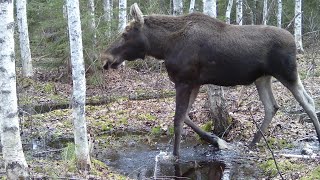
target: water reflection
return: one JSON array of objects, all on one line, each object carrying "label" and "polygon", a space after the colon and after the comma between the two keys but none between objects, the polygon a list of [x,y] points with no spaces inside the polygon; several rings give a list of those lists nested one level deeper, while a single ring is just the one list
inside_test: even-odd
[{"label": "water reflection", "polygon": [[161,163],[154,169],[145,167],[141,169],[141,170],[131,177],[135,179],[150,179],[148,178],[157,179],[184,179],[205,180],[215,180],[226,179],[223,177],[228,177],[228,175],[224,175],[224,171],[226,167],[224,163],[218,162],[206,162],[208,161],[201,162],[191,161],[189,162],[183,162],[171,164],[165,163]]},{"label": "water reflection", "polygon": [[152,147],[142,144],[136,144],[135,147],[125,148],[115,150],[108,149],[108,153],[103,153],[96,157],[98,159],[104,162],[114,170],[133,179],[183,179],[206,180],[212,180],[247,179],[257,179],[257,170],[254,163],[243,156],[238,154],[237,150],[225,151],[218,151],[207,144],[203,145],[195,145],[185,144],[181,149],[181,158],[178,162],[170,161],[157,161],[156,158],[163,150],[166,152],[171,152],[172,147],[166,148],[164,144],[159,143],[157,147]]}]

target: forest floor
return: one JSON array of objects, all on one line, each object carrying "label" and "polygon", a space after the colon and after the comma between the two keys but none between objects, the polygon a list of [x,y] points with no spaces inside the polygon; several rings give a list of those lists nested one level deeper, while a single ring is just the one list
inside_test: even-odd
[{"label": "forest floor", "polygon": [[[43,69],[39,65],[35,72],[35,78],[31,80],[18,77],[18,85],[19,111],[21,122],[21,131],[24,149],[32,178],[37,179],[127,179],[131,177],[108,165],[109,157],[121,156],[119,151],[136,147],[140,142],[154,147],[161,137],[173,138],[173,119],[175,106],[174,87],[168,78],[166,72],[138,71],[128,68],[106,71],[94,74],[87,73],[87,96],[86,117],[90,142],[92,143],[92,167],[89,173],[76,171],[72,130],[72,112],[70,108],[70,98],[72,91],[72,86],[70,74],[66,69]],[[320,151],[313,125],[304,114],[302,109],[289,92],[281,83],[273,79],[273,91],[280,108],[269,127],[265,136],[273,152],[282,174],[285,179],[320,179]],[[254,85],[249,86],[225,87],[224,89],[228,110],[233,120],[232,129],[224,138],[232,147],[237,146],[234,151],[241,151],[241,156],[250,157],[251,164],[258,169],[256,179],[282,179],[277,173],[270,151],[263,140],[253,149],[246,148],[257,129],[254,122],[261,123],[265,114]],[[306,90],[314,98],[317,110],[320,110],[320,70],[318,66],[313,66],[310,62],[315,59],[317,65],[320,59],[306,55],[299,60],[299,72]],[[207,102],[207,95],[203,87],[189,115],[193,121],[201,127],[207,127],[210,120],[210,113]],[[197,137],[189,128],[185,126],[183,137]],[[3,166],[0,162],[0,178],[4,173]],[[198,140],[193,142],[193,147],[204,142]],[[302,150],[307,150],[309,155],[303,156]],[[243,93],[239,93],[243,87]]]}]

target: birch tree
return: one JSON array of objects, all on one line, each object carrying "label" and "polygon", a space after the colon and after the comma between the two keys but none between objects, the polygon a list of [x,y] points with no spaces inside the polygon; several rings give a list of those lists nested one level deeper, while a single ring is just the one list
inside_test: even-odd
[{"label": "birch tree", "polygon": [[268,0],[264,0],[263,11],[263,24],[266,25],[267,25],[267,21],[268,7]]},{"label": "birch tree", "polygon": [[233,0],[229,0],[228,3],[226,11],[226,16],[225,14],[226,18],[226,23],[230,24],[230,17],[233,4]]},{"label": "birch tree", "polygon": [[111,1],[112,3],[112,0],[103,0],[104,17],[104,18],[106,22],[110,22],[112,18],[112,9],[113,9],[112,5]]},{"label": "birch tree", "polygon": [[241,0],[236,0],[236,21],[238,25],[242,25],[243,13],[243,1]]},{"label": "birch tree", "polygon": [[190,4],[189,13],[195,12],[194,11],[195,5],[195,0],[190,0]]},{"label": "birch tree", "polygon": [[89,22],[91,31],[93,35],[93,47],[97,46],[96,45],[96,29],[95,14],[95,5],[94,0],[89,0],[88,2],[89,10],[90,20]]},{"label": "birch tree", "polygon": [[104,18],[107,23],[107,29],[106,33],[110,38],[111,34],[111,24],[112,16],[113,2],[112,4],[113,0],[103,0],[104,17]]},{"label": "birch tree", "polygon": [[295,40],[298,52],[301,53],[304,51],[302,43],[302,16],[301,7],[302,3],[301,0],[295,0],[295,25],[294,32]]},{"label": "birch tree", "polygon": [[119,32],[121,32],[125,29],[126,25],[127,17],[126,18],[127,13],[126,15],[127,7],[127,0],[119,0],[119,25],[118,29],[119,27]]},{"label": "birch tree", "polygon": [[182,15],[183,13],[183,4],[182,0],[173,0],[173,15]]},{"label": "birch tree", "polygon": [[212,17],[216,17],[217,13],[216,12],[216,0],[203,0],[203,10],[204,14],[206,14]]},{"label": "birch tree", "polygon": [[22,147],[20,134],[17,103],[16,84],[15,62],[14,51],[14,29],[13,6],[13,1],[9,0],[0,1],[0,54],[1,58],[0,63],[0,131],[2,147],[3,158],[5,162],[5,167],[8,179],[16,180],[17,179],[27,179],[28,177],[27,164],[24,155]]},{"label": "birch tree", "polygon": [[277,3],[278,7],[277,5],[278,8],[277,15],[277,27],[281,28],[282,20],[282,0],[278,0]]},{"label": "birch tree", "polygon": [[74,129],[75,151],[77,162],[77,167],[82,170],[86,170],[90,165],[89,148],[88,144],[87,131],[85,117],[85,99],[86,89],[85,72],[83,54],[82,37],[80,17],[79,4],[79,0],[67,0],[68,22],[69,35],[70,45],[71,58],[72,68],[73,90],[72,105],[73,113],[72,113]]},{"label": "birch tree", "polygon": [[33,76],[33,72],[31,55],[29,39],[28,26],[27,21],[26,4],[26,0],[17,0],[16,2],[17,16],[17,21],[19,34],[20,46],[21,57],[22,67],[22,75],[25,77],[29,77]]}]

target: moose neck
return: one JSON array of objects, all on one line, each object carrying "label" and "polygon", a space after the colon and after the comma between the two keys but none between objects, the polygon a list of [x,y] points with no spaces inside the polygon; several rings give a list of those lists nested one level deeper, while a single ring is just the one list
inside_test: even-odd
[{"label": "moose neck", "polygon": [[147,55],[152,56],[158,59],[165,59],[166,57],[170,52],[175,43],[171,41],[172,34],[177,31],[178,31],[185,26],[186,22],[181,19],[181,17],[165,16],[159,16],[153,15],[155,16],[146,16],[145,19],[144,30],[143,30],[146,37],[148,41],[149,48],[148,49]]}]

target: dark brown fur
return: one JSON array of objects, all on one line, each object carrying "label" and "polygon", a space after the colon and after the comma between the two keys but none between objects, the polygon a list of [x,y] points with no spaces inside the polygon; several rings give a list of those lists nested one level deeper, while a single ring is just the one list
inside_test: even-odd
[{"label": "dark brown fur", "polygon": [[[123,38],[112,44],[110,48],[103,53],[102,57],[106,62],[103,68],[107,69],[110,67],[115,68],[125,60],[133,60],[147,56],[151,56],[165,60],[165,64],[170,78],[175,84],[176,92],[176,112],[174,121],[175,133],[174,155],[179,156],[179,151],[182,122],[184,122],[194,130],[204,139],[215,144],[219,144],[219,140],[216,136],[208,134],[200,129],[190,120],[188,113],[201,85],[206,84],[213,84],[223,86],[246,85],[255,82],[261,99],[265,107],[265,119],[261,127],[262,131],[265,132],[267,127],[278,108],[272,93],[271,86],[271,76],[275,77],[288,88],[313,120],[318,136],[320,135],[320,126],[314,111],[314,104],[312,100],[305,91],[301,83],[297,72],[296,57],[296,47],[293,36],[287,31],[282,29],[270,26],[259,26],[249,25],[245,26],[229,25],[221,21],[199,13],[193,13],[188,15],[176,17],[170,16],[153,15],[142,18],[142,14],[138,7],[134,7],[130,9],[134,12],[134,21],[130,22],[123,34]],[[261,134],[257,132],[252,143],[253,145],[260,140]]]}]

